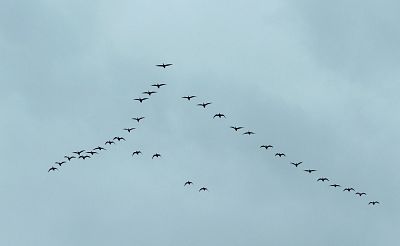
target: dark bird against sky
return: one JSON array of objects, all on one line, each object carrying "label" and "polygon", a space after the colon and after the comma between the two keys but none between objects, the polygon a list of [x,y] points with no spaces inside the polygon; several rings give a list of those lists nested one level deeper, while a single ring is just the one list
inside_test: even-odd
[{"label": "dark bird against sky", "polygon": [[157,64],[156,66],[165,68],[174,64],[169,63],[165,64],[163,63],[161,64]]},{"label": "dark bird against sky", "polygon": [[146,97],[144,98],[138,98],[132,99],[138,101],[141,103],[149,98]]}]

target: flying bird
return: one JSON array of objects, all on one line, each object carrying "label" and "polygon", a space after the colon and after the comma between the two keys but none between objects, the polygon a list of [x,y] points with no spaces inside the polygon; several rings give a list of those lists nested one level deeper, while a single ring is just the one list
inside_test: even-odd
[{"label": "flying bird", "polygon": [[212,102],[203,103],[205,102],[197,104],[198,106],[202,106],[204,108],[208,105],[212,104],[210,103]]},{"label": "flying bird", "polygon": [[222,118],[222,117],[226,118],[224,114],[218,113],[219,114],[215,114],[213,118],[217,117]]},{"label": "flying bird", "polygon": [[114,137],[113,140],[118,140],[119,141],[123,140],[126,141],[125,138],[121,137]]},{"label": "flying bird", "polygon": [[55,162],[55,164],[58,164],[61,168],[62,164],[64,164],[67,162],[63,161],[61,162]]},{"label": "flying bird", "polygon": [[261,145],[260,148],[266,148],[264,149],[268,150],[268,148],[273,148],[273,146],[271,145]]},{"label": "flying bird", "polygon": [[316,170],[311,169],[307,169],[303,171],[307,172],[311,174],[313,172],[318,171]]},{"label": "flying bird", "polygon": [[337,187],[342,187],[340,185],[336,184],[331,184],[333,185],[329,185],[336,188]]},{"label": "flying bird", "polygon": [[280,156],[278,157],[287,156],[283,153],[276,153],[275,156]]},{"label": "flying bird", "polygon": [[192,185],[194,183],[190,181],[186,181],[188,182],[185,182],[184,186],[188,185]]},{"label": "flying bird", "polygon": [[80,150],[82,151],[78,151],[72,152],[78,155],[82,155],[80,154],[86,150]]},{"label": "flying bird", "polygon": [[377,201],[372,201],[367,204],[370,204],[374,205],[377,204],[381,204]]},{"label": "flying bird", "polygon": [[115,144],[115,142],[110,140],[109,140],[105,142],[105,145],[110,144],[108,145]]},{"label": "flying bird", "polygon": [[205,187],[203,187],[199,189],[199,193],[201,191],[207,191],[209,190]]},{"label": "flying bird", "polygon": [[350,192],[351,190],[355,191],[354,188],[346,188],[342,191],[346,191]]},{"label": "flying bird", "polygon": [[81,159],[85,160],[87,158],[92,158],[90,156],[86,155],[85,156],[81,155],[80,157],[79,155],[79,159]]},{"label": "flying bird", "polygon": [[301,163],[302,165],[302,162],[298,162],[298,163],[291,162],[291,164],[295,166],[296,167],[298,167]]},{"label": "flying bird", "polygon": [[52,166],[52,167],[48,169],[48,172],[58,170],[58,168]]},{"label": "flying bird", "polygon": [[146,94],[150,96],[155,93],[158,93],[154,91],[145,91],[147,92],[142,92],[142,94]]},{"label": "flying bird", "polygon": [[359,192],[356,192],[355,194],[360,196],[361,197],[363,195],[368,195],[364,192],[360,192],[362,193]]},{"label": "flying bird", "polygon": [[137,128],[125,128],[122,130],[125,130],[129,132],[129,133],[133,130]]},{"label": "flying bird", "polygon": [[85,152],[92,155],[97,154],[99,153],[95,151],[94,151],[89,151]]},{"label": "flying bird", "polygon": [[[243,128],[244,127],[238,127],[232,126],[229,128],[235,129],[233,130],[237,131]],[[215,117],[215,116],[214,115],[214,117]]]},{"label": "flying bird", "polygon": [[135,117],[137,118],[132,118],[132,119],[137,121],[138,122],[146,117]]},{"label": "flying bird", "polygon": [[69,160],[67,161],[72,161],[70,160],[77,157],[74,156],[65,156],[63,157]]},{"label": "flying bird", "polygon": [[136,100],[140,102],[141,103],[149,98],[144,97],[146,98],[136,98],[132,100]]},{"label": "flying bird", "polygon": [[152,156],[152,160],[154,157],[158,157],[157,158],[162,156],[158,153],[156,153]]},{"label": "flying bird", "polygon": [[250,135],[248,136],[255,134],[255,133],[251,131],[246,131],[248,132],[243,133],[243,135]]},{"label": "flying bird", "polygon": [[99,146],[95,148],[92,150],[97,150],[101,151],[102,150],[107,150],[104,148]]},{"label": "flying bird", "polygon": [[197,96],[183,96],[185,97],[181,97],[188,100],[189,101],[193,98]]},{"label": "flying bird", "polygon": [[169,63],[165,64],[164,63],[162,64],[157,64],[156,66],[165,68],[169,66],[174,65]]},{"label": "flying bird", "polygon": [[156,83],[158,84],[155,84],[151,85],[158,88],[158,89],[163,86],[167,84],[161,83],[163,84]]},{"label": "flying bird", "polygon": [[136,154],[137,155],[142,154],[142,152],[140,151],[134,151],[132,154],[132,156]]},{"label": "flying bird", "polygon": [[318,178],[317,181],[323,181],[321,182],[329,181],[329,179],[325,177],[321,177],[323,178]]}]

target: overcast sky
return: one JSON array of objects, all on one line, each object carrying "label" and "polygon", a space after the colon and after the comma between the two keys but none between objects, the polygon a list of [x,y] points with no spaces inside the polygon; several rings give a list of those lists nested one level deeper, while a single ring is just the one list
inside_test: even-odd
[{"label": "overcast sky", "polygon": [[[2,0],[0,5],[0,137],[0,195],[0,245],[21,246],[124,245],[300,245],[315,246],[392,245],[398,242],[397,234],[400,227],[400,175],[398,171],[400,86],[400,27],[400,3],[396,1],[352,1],[288,0],[232,1],[188,0],[154,1]],[[127,141],[108,146],[106,151],[88,160],[72,160],[53,173],[46,170],[77,150],[89,150],[116,136],[124,136]],[[131,99],[142,96],[141,92],[154,89],[158,92],[142,104]],[[352,187],[368,196],[358,197],[353,193],[343,192],[343,187]],[[165,69],[154,66],[168,61],[174,65]],[[274,148],[267,151],[258,147],[263,144],[273,144]],[[150,87],[155,82],[168,84],[160,89]],[[213,103],[204,109],[195,104],[208,101]],[[218,112],[226,114],[226,119],[212,119]],[[180,97],[188,95],[198,96],[190,102]],[[233,132],[231,125],[246,127],[241,131]],[[138,116],[147,117],[139,123],[130,118]],[[256,135],[244,136],[243,130],[255,131]],[[141,150],[144,155],[131,157],[134,150]],[[330,182],[316,182],[318,177],[328,177]],[[319,170],[311,175],[302,170],[308,168]],[[288,163],[304,161],[297,169]],[[371,206],[368,201],[380,200],[381,205]],[[287,157],[274,157],[275,152],[284,152]],[[137,127],[130,133],[123,131],[124,127]],[[163,155],[157,159],[150,159],[157,152]],[[210,192],[197,192],[204,185]],[[184,187],[186,180],[190,180],[195,184]],[[333,183],[341,184],[342,188],[329,187]]]}]

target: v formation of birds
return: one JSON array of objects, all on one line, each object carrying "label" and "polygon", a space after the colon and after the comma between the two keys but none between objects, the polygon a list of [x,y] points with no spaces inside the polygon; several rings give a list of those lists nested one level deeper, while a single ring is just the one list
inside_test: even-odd
[{"label": "v formation of birds", "polygon": [[[80,159],[84,160],[92,157],[99,154],[101,152],[106,150],[106,148],[101,146],[97,146],[91,150],[80,150],[72,152],[73,155],[66,155],[63,157],[67,160],[54,162],[60,167],[73,159]],[[158,93],[158,91],[151,91],[149,90],[142,93],[148,96],[135,98],[133,100],[143,103],[144,101],[149,99],[152,95]],[[115,142],[126,141],[124,137],[117,136],[107,141],[104,144],[104,146],[117,144]],[[345,187],[342,191],[352,192],[359,197],[366,196],[368,193],[356,191],[351,187]],[[264,149],[271,152],[274,146],[270,144],[266,145],[262,145],[258,148]],[[158,83],[150,85],[154,88],[160,89],[162,87],[167,85],[164,83]],[[214,115],[213,118],[226,119],[226,117],[224,114],[219,112]],[[318,182],[330,182],[330,179],[326,177],[320,177],[315,180]],[[275,158],[285,158],[287,154],[279,152],[275,152]],[[156,66],[164,69],[168,67],[174,65],[170,63],[165,64],[163,63],[161,64],[157,64]],[[239,126],[229,126],[237,133],[245,127]],[[197,97],[194,95],[190,95],[181,97],[189,101],[193,100]],[[203,102],[196,105],[205,108],[209,106],[212,102]],[[296,168],[304,162],[301,161],[299,162],[290,162],[288,163]],[[318,171],[315,169],[303,169],[304,172],[311,174]],[[331,183],[329,186],[337,189],[343,187],[340,185],[335,183]],[[136,156],[142,155],[142,153],[139,149],[132,152],[132,156],[138,155]],[[245,131],[241,134],[250,136],[256,134],[252,131]],[[163,156],[159,153],[154,153],[151,158],[154,159],[160,158]],[[48,172],[59,171],[58,167],[51,166],[48,170]],[[129,133],[137,128],[132,127],[128,127],[123,129],[125,131]],[[183,183],[184,187],[193,185],[192,181],[189,180]],[[379,201],[369,201],[367,205],[374,205],[379,204]],[[141,117],[131,118],[138,122],[138,123],[146,117]],[[208,191],[208,188],[203,186],[197,191],[201,192],[204,191]]]}]

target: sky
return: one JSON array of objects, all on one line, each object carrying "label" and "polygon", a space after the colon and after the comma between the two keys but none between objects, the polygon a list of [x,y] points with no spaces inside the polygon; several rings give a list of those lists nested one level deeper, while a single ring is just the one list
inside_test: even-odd
[{"label": "sky", "polygon": [[[396,234],[400,226],[400,189],[397,154],[400,147],[399,117],[400,41],[400,3],[396,1],[329,1],[306,0],[194,1],[190,0],[152,1],[2,0],[0,11],[0,107],[2,115],[0,122],[0,193],[2,198],[0,205],[0,245],[97,245],[302,245],[394,245],[398,240]],[[88,160],[72,160],[53,172],[46,170],[77,150],[91,150],[116,136],[124,136],[126,140],[109,147],[100,154]],[[154,89],[158,92],[142,103],[132,100]],[[362,198],[342,190],[346,186],[368,194]],[[165,69],[154,66],[163,62],[175,64]],[[226,119],[212,119],[215,113],[225,113]],[[275,147],[266,151],[258,147],[269,143]],[[229,126],[244,126],[242,131],[234,132]],[[316,182],[318,177],[328,177],[330,182]],[[167,83],[159,89],[152,87],[153,83]],[[131,157],[134,150],[141,150],[143,155]],[[198,96],[190,101],[180,98],[188,95]],[[213,102],[204,109],[196,103]],[[245,130],[255,131],[253,136],[242,135]],[[139,124],[130,118],[145,116]],[[275,152],[284,152],[286,157],[274,157]],[[123,131],[126,127],[138,128],[130,133]],[[303,172],[308,168],[319,170],[311,174]],[[370,206],[368,201],[380,201],[380,205]],[[303,161],[297,168],[288,163]],[[151,159],[155,152],[162,154],[160,158]],[[208,188],[209,192],[197,192],[203,186]],[[333,183],[341,184],[342,188],[329,187]],[[193,182],[192,186],[182,186],[188,180]]]}]

